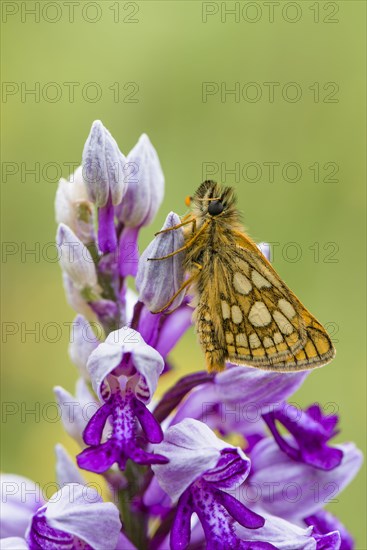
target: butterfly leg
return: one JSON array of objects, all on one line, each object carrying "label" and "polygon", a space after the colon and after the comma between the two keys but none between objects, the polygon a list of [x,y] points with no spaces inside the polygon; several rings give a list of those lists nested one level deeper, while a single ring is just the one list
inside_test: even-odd
[{"label": "butterfly leg", "polygon": [[165,256],[156,258],[148,258],[148,261],[152,261],[163,260],[171,257],[189,248],[196,240],[199,236],[206,228],[210,222],[208,219],[202,226],[199,231],[195,233],[193,237],[183,246],[171,253]]},{"label": "butterfly leg", "polygon": [[[187,287],[191,284],[198,275],[198,273],[195,273],[195,274],[188,278],[181,286],[178,290],[171,298],[164,307],[156,311],[151,312],[151,313],[156,314],[161,313],[169,307],[173,302],[178,295]],[[198,268],[202,269],[202,266],[199,266],[199,264],[195,264]]]},{"label": "butterfly leg", "polygon": [[193,232],[195,231],[196,227],[196,218],[191,218],[191,219],[184,221],[183,221],[179,224],[176,225],[160,231],[154,234],[156,235],[154,236],[174,230],[178,229],[178,228],[182,227],[191,223],[193,224]]}]

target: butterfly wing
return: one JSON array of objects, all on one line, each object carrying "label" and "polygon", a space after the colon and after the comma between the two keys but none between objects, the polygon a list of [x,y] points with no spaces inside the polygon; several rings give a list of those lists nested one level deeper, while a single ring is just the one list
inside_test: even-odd
[{"label": "butterfly wing", "polygon": [[333,346],[324,328],[307,310],[281,279],[253,242],[242,233],[235,232],[235,245],[213,258],[212,275],[203,286],[205,290],[201,295],[197,310],[197,323],[200,340],[207,354],[208,369],[215,370],[222,367],[224,360],[269,370],[288,371],[304,370],[323,365],[331,360],[335,353]]}]

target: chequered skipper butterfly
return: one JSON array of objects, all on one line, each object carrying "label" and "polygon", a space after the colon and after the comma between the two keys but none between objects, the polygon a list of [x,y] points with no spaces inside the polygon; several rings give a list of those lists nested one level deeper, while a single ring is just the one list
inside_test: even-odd
[{"label": "chequered skipper butterfly", "polygon": [[184,288],[193,287],[195,297],[195,323],[200,342],[205,354],[207,369],[211,372],[225,369],[225,361],[280,372],[305,370],[321,366],[331,361],[335,354],[335,350],[325,329],[308,311],[281,279],[253,241],[245,234],[239,220],[234,191],[231,187],[222,187],[215,182],[209,180],[202,183],[194,195],[192,213],[182,219],[180,224],[163,231],[170,231],[184,226],[185,245],[164,258],[151,258],[155,260],[164,259],[185,250],[184,267],[190,276],[181,288],[160,311],[165,311]]}]

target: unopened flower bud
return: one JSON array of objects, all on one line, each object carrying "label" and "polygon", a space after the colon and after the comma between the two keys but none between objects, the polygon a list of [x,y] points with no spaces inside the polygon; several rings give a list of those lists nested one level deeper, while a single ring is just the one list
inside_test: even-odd
[{"label": "unopened flower bud", "polygon": [[126,187],[124,180],[124,167],[126,160],[124,156],[119,149],[116,142],[110,133],[103,125],[101,121],[97,120],[93,122],[90,133],[85,144],[83,152],[83,175],[90,200],[95,203],[98,207],[102,207],[106,205],[110,194],[113,206],[120,203],[124,194]]},{"label": "unopened flower bud", "polygon": [[82,168],[81,166],[68,178],[70,180],[60,179],[55,200],[55,206],[56,222],[63,223],[69,226],[81,241],[87,244],[94,241],[93,216],[93,204],[89,201],[85,183],[82,174]]},{"label": "unopened flower bud", "polygon": [[125,165],[126,159],[119,149],[116,142],[100,121],[94,121],[83,151],[83,176],[85,180],[90,200],[98,206],[98,242],[100,250],[104,253],[113,252],[117,245],[117,238],[114,223],[114,206],[120,203],[127,187],[125,180]]},{"label": "unopened flower bud", "polygon": [[60,257],[59,262],[63,271],[67,274],[76,286],[78,288],[82,290],[92,290],[97,288],[97,276],[94,262],[90,253],[87,248],[77,237],[69,227],[62,223],[58,227],[56,238],[57,245],[59,248],[59,253]]},{"label": "unopened flower bud", "polygon": [[[163,308],[182,285],[184,281],[183,254],[182,252],[163,260],[154,260],[154,258],[165,256],[175,251],[184,245],[184,239],[182,227],[167,232],[158,234],[154,240],[150,243],[140,258],[136,280],[136,285],[139,292],[139,298],[146,306],[149,310],[154,312]],[[168,229],[180,223],[180,217],[172,211],[167,217],[162,230]],[[185,293],[181,292],[175,299],[170,306],[170,310],[176,309],[181,303],[184,297]]]},{"label": "unopened flower bud", "polygon": [[136,145],[129,153],[126,159],[126,171],[127,189],[122,201],[117,210],[118,217],[123,224],[130,227],[139,227],[147,225],[153,220],[163,199],[164,187],[164,177],[157,153],[146,134],[143,134]]}]

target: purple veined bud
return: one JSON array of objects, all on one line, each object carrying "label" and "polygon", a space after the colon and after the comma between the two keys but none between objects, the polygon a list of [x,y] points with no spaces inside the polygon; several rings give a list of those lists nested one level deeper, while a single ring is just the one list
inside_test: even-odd
[{"label": "purple veined bud", "polygon": [[155,216],[162,202],[164,191],[164,177],[157,153],[146,134],[143,134],[136,145],[127,156],[125,167],[125,177],[128,187],[121,203],[116,210],[117,217],[125,226],[121,234],[119,244],[119,265],[121,277],[131,276],[135,277],[137,273],[139,256],[137,243],[140,228],[151,223]]},{"label": "purple veined bud", "polygon": [[59,249],[59,262],[62,269],[72,281],[76,287],[86,295],[91,300],[94,295],[98,294],[99,286],[98,288],[96,268],[91,255],[87,248],[77,237],[69,227],[61,223],[58,228],[56,238],[56,243]]},{"label": "purple veined bud", "polygon": [[[139,300],[143,302],[150,311],[157,311],[164,307],[183,284],[185,273],[184,273],[182,252],[164,260],[150,261],[149,258],[155,258],[167,255],[182,247],[184,243],[183,228],[179,228],[168,232],[158,234],[154,240],[150,243],[140,258],[136,280],[136,286],[139,291]],[[167,229],[180,223],[180,219],[178,215],[171,211],[167,217],[162,230]],[[181,303],[185,295],[184,291],[178,295],[170,306],[170,310],[176,309]]]},{"label": "purple veined bud", "polygon": [[93,242],[95,238],[93,224],[93,205],[88,198],[87,189],[82,174],[82,167],[80,166],[67,180],[63,178],[60,179],[55,199],[55,214],[57,223],[63,223],[71,228],[76,235],[83,243],[87,244]]},{"label": "purple veined bud", "polygon": [[98,242],[100,250],[105,253],[115,251],[117,244],[117,240],[114,222],[114,207],[121,202],[127,187],[125,180],[125,167],[126,159],[119,149],[116,142],[110,133],[103,125],[101,121],[97,120],[93,122],[90,133],[85,144],[83,152],[83,177],[86,185],[89,198],[98,208],[99,223],[98,228]]},{"label": "purple veined bud", "polygon": [[127,189],[122,201],[118,208],[116,209],[118,218],[125,226],[132,227],[138,227],[145,226],[151,223],[155,216],[159,208],[163,198],[164,190],[164,177],[157,153],[146,134],[142,134],[134,148],[127,154],[125,169],[125,180],[127,184]]}]

